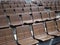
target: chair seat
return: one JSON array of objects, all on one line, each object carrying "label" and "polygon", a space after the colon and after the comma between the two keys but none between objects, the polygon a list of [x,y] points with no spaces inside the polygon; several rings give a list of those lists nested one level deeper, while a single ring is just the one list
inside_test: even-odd
[{"label": "chair seat", "polygon": [[57,31],[55,32],[48,33],[51,35],[60,36],[60,32]]},{"label": "chair seat", "polygon": [[46,41],[52,38],[55,38],[53,36],[47,35],[43,34],[45,35],[39,35],[34,37],[39,40]]},{"label": "chair seat", "polygon": [[32,37],[30,38],[29,38],[17,41],[22,45],[30,45],[38,43],[38,41],[32,38]]}]

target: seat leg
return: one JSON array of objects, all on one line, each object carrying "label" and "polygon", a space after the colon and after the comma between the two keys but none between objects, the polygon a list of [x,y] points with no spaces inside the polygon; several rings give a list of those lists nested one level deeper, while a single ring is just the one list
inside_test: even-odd
[{"label": "seat leg", "polygon": [[54,39],[51,39],[49,45],[52,45]]}]

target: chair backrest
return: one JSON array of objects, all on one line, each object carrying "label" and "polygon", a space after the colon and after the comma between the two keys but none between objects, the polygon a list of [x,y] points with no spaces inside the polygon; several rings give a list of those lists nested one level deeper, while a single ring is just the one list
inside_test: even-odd
[{"label": "chair backrest", "polygon": [[7,17],[2,15],[1,17],[0,15],[0,28],[3,27],[9,26],[8,25]]},{"label": "chair backrest", "polygon": [[28,38],[32,37],[31,36],[30,27],[28,25],[24,25],[22,26],[16,27],[17,31],[17,34],[18,40],[22,40]]},{"label": "chair backrest", "polygon": [[56,18],[56,15],[54,11],[52,11],[48,12],[50,13],[50,18]]},{"label": "chair backrest", "polygon": [[49,19],[49,15],[48,12],[44,11],[41,12],[42,18],[44,20]]},{"label": "chair backrest", "polygon": [[11,15],[13,16],[8,16],[10,17],[10,21],[12,25],[17,25],[22,24],[21,16],[20,18],[19,15]]},{"label": "chair backrest", "polygon": [[30,17],[29,13],[25,13],[23,14],[22,15],[22,19],[23,21],[27,21],[31,20],[31,15]]},{"label": "chair backrest", "polygon": [[24,7],[24,13],[27,12],[31,12],[30,7]]},{"label": "chair backrest", "polygon": [[45,34],[46,34],[45,31],[44,24],[43,23],[39,23],[37,24],[33,24],[33,26],[34,36]]},{"label": "chair backrest", "polygon": [[55,21],[51,20],[53,21],[47,21],[46,24],[48,33],[52,33],[56,31],[57,31],[56,25]]},{"label": "chair backrest", "polygon": [[34,20],[37,19],[41,19],[41,15],[40,12],[32,12],[32,15]]},{"label": "chair backrest", "polygon": [[13,8],[8,8],[10,9],[6,9],[6,13],[7,15],[14,14],[15,14],[15,12]]},{"label": "chair backrest", "polygon": [[59,31],[60,29],[60,20],[57,20],[57,25]]},{"label": "chair backrest", "polygon": [[8,4],[3,4],[3,6],[6,10],[6,8],[10,8],[10,5]]},{"label": "chair backrest", "polygon": [[30,7],[32,5],[28,4],[25,4],[25,7]]},{"label": "chair backrest", "polygon": [[17,4],[11,4],[11,6],[10,4],[11,8],[16,8],[17,6]]},{"label": "chair backrest", "polygon": [[44,11],[44,7],[42,6],[40,6],[39,9],[39,11]]},{"label": "chair backrest", "polygon": [[19,13],[23,13],[23,12],[22,8],[15,8],[15,12],[18,14]]},{"label": "chair backrest", "polygon": [[2,9],[0,9],[0,15],[4,15],[4,10]]},{"label": "chair backrest", "polygon": [[35,7],[31,7],[32,12],[34,12],[38,11],[38,6],[33,6]]}]

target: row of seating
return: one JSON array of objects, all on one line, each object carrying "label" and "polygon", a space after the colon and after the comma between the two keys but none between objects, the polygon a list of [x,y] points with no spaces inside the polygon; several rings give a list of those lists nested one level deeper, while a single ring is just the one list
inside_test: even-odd
[{"label": "row of seating", "polygon": [[[40,41],[46,41],[49,40],[55,37],[54,36],[60,36],[60,20],[56,20],[56,22],[54,20],[51,20],[51,21],[46,21],[45,23],[44,22],[40,22],[40,23],[33,23],[32,26],[30,27],[30,25],[22,25],[22,26],[18,26],[15,28],[16,29],[16,34],[18,39],[19,39],[17,40],[19,44],[21,44],[21,45],[33,45],[33,44],[37,44],[38,42],[37,40],[40,40]],[[13,36],[13,29],[12,28],[3,28],[3,29],[0,29],[0,45],[11,45],[12,44],[12,45],[16,45],[16,43],[14,39],[14,36]],[[32,30],[31,30],[31,27],[32,27]],[[56,23],[58,24],[56,25]],[[48,32],[48,34],[46,32]],[[58,30],[57,27],[58,27]],[[48,34],[50,34],[48,35]],[[34,38],[33,38],[34,37]]]},{"label": "row of seating", "polygon": [[34,7],[30,7],[18,8],[12,8],[4,9],[0,9],[0,15],[5,15],[3,14],[8,15],[15,14],[18,13],[16,14],[26,13],[39,11],[40,13],[40,11],[44,11],[44,7],[42,6],[40,7],[36,6],[32,6]]},{"label": "row of seating", "polygon": [[[58,0],[59,1],[54,0],[56,1],[51,0],[53,1],[45,0],[47,1],[43,0],[44,1],[40,0],[36,0],[38,1],[35,0],[35,3],[40,4],[38,5],[43,5],[43,6],[51,9],[52,10],[56,11],[60,11],[60,1]],[[34,3],[34,1],[32,2]]]},{"label": "row of seating", "polygon": [[[30,29],[28,25],[25,26],[18,26],[18,27],[16,27],[16,30],[17,30],[18,43],[22,45],[23,44],[23,45],[26,44],[27,45],[27,44],[31,44],[31,43],[27,43],[31,41],[32,42],[31,39],[33,40],[32,38],[28,38],[28,37],[31,37],[30,32],[31,32],[34,37],[34,39],[40,40],[40,41],[47,41],[47,40],[50,40],[50,39],[55,38],[53,36],[60,36],[60,31],[57,30],[57,28],[56,28],[56,22],[53,20],[52,21],[48,21],[46,22],[46,26],[44,26],[45,23],[41,22],[41,23],[36,23],[31,26],[33,27],[33,30],[30,30]],[[26,41],[27,39],[28,38],[29,41]],[[47,29],[45,29],[47,25]],[[48,34],[46,33],[47,30]],[[60,22],[60,20],[58,22]],[[60,25],[60,23],[59,24]],[[48,35],[48,34],[50,34]],[[23,41],[25,41],[23,42]],[[60,29],[59,29],[60,30]],[[30,31],[30,32],[29,31]],[[29,33],[28,33],[29,32]],[[32,32],[33,32],[33,33]],[[33,41],[34,42],[34,41]]]},{"label": "row of seating", "polygon": [[1,5],[0,3],[0,7],[2,10],[2,8],[6,9],[7,8],[14,8],[21,7],[19,8],[28,7],[37,6],[34,4],[5,4]]},{"label": "row of seating", "polygon": [[14,14],[10,16],[8,16],[4,15],[0,16],[0,28],[4,27],[8,27],[10,25],[16,26],[17,25],[21,25],[25,23],[27,24],[36,22],[39,21],[37,22],[48,20],[55,19],[56,17],[55,12],[54,11],[50,11],[49,13],[45,11],[41,11],[43,12],[32,12],[32,14],[26,13],[21,14],[23,15],[17,15],[15,14],[14,16]]}]

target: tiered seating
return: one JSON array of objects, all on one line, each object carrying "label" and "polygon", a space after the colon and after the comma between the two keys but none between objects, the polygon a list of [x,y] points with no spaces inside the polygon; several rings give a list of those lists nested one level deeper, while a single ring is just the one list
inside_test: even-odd
[{"label": "tiered seating", "polygon": [[54,38],[53,36],[47,35],[45,31],[44,24],[43,23],[39,23],[37,24],[33,24],[33,28],[35,40],[36,39],[43,41],[44,41]]},{"label": "tiered seating", "polygon": [[17,35],[19,44],[24,45],[32,45],[38,43],[38,41],[32,38],[32,37],[29,25],[27,25],[23,26],[25,25],[17,27],[16,26],[17,31]]},{"label": "tiered seating", "polygon": [[60,32],[57,31],[57,29],[55,21],[48,21],[46,22],[47,30],[49,35],[60,36]]},{"label": "tiered seating", "polygon": [[0,45],[17,45],[14,39],[12,29],[10,28],[6,28],[4,29],[0,29]]},{"label": "tiered seating", "polygon": [[[40,40],[45,42],[46,41],[51,39],[55,37],[53,36],[60,36],[60,31],[59,33],[60,29],[60,20],[57,19],[56,16],[55,10],[59,11],[60,10],[59,7],[60,9],[59,5],[60,5],[59,3],[50,1],[51,2],[47,1],[45,1],[43,2],[42,0],[38,2],[40,2],[40,3],[39,6],[35,5],[36,4],[26,4],[26,2],[24,1],[19,2],[21,1],[14,2],[16,1],[9,2],[5,3],[7,2],[3,3],[5,2],[1,3],[4,4],[0,6],[1,10],[0,8],[0,16],[1,14],[0,19],[0,28],[3,28],[1,29],[0,30],[0,43],[1,41],[0,45],[16,45],[16,41],[15,43],[12,33],[14,33],[11,31],[14,31],[10,28],[7,27],[12,27],[13,28],[15,32],[17,32],[15,36],[17,36],[17,40],[18,38],[17,42],[22,45],[34,45],[38,43],[39,43]],[[45,7],[47,7],[51,8],[51,11],[47,11],[46,12]],[[41,3],[46,3],[42,6],[40,6],[41,5],[43,4]],[[31,26],[33,28],[31,31]],[[56,20],[56,22],[54,21],[52,20]],[[47,31],[48,33],[49,34],[46,33]],[[56,23],[57,21],[57,25]],[[33,37],[34,35],[34,39]]]}]

